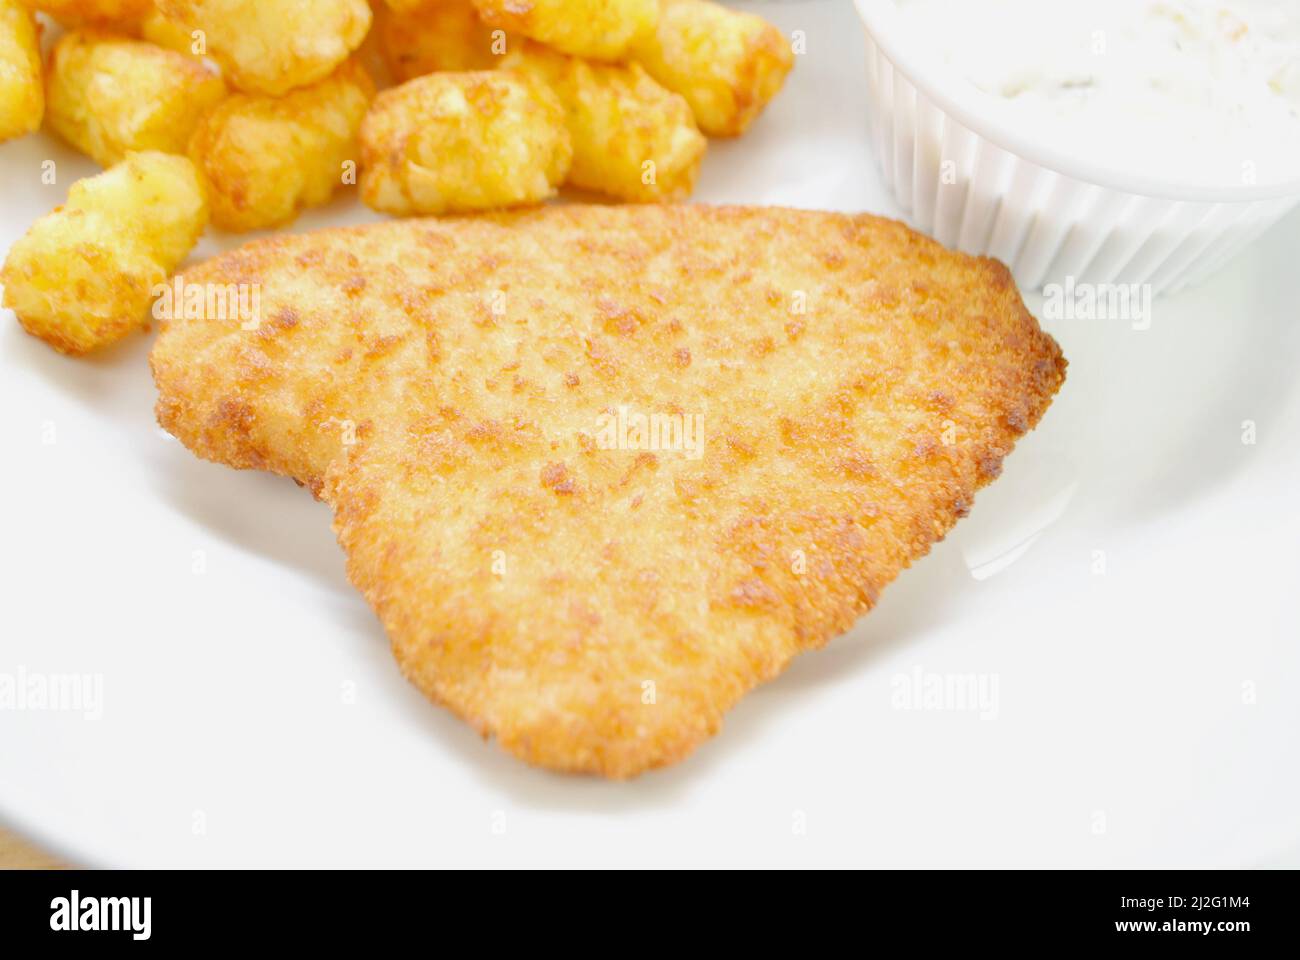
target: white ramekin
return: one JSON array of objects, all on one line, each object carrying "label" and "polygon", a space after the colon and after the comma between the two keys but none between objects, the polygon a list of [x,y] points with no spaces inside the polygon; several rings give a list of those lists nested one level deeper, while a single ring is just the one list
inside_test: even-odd
[{"label": "white ramekin", "polygon": [[866,30],[868,86],[874,146],[883,175],[913,224],[948,246],[1005,261],[1024,290],[1038,290],[1048,283],[1149,284],[1153,293],[1172,292],[1206,278],[1300,201],[1300,169],[1291,183],[1177,189],[1139,175],[1119,176],[1039,143],[992,115],[985,96],[959,77],[939,67],[936,60],[902,32],[895,0],[854,0]]}]

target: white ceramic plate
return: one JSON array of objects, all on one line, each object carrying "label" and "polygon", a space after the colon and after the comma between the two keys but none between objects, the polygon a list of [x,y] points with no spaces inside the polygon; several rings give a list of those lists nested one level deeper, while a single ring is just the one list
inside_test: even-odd
[{"label": "white ceramic plate", "polygon": [[[0,315],[0,419],[3,617],[0,676],[92,675],[103,693],[94,710],[0,710],[0,818],[75,861],[93,865],[257,865],[740,864],[1208,866],[1294,862],[1300,831],[1300,615],[1295,598],[1300,581],[1300,270],[1300,216],[1289,217],[1209,283],[1155,304],[1150,330],[1119,321],[1048,322],[1072,363],[1058,401],[948,540],[886,591],[876,612],[742,702],[719,735],[685,763],[626,784],[564,778],[522,765],[422,698],[399,677],[376,619],[346,581],[326,509],[288,481],[200,462],[155,427],[144,335],[90,362],[61,358]],[[785,31],[805,30],[808,45],[785,92],[746,139],[711,146],[697,199],[896,212],[874,169],[867,140],[860,26],[849,2],[761,3]],[[94,167],[42,135],[0,146],[0,250]],[[293,230],[370,218],[351,197],[302,218]],[[972,676],[984,706],[963,710],[954,685],[926,710],[928,685]],[[43,159],[57,161],[58,185],[39,183]],[[198,257],[234,242],[206,238]]]}]

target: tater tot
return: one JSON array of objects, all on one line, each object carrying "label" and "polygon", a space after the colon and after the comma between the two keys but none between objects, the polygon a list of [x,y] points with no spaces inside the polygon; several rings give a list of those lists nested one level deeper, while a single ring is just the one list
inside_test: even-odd
[{"label": "tater tot", "polygon": [[663,0],[657,29],[643,36],[633,47],[632,54],[660,84],[686,97],[701,130],[711,136],[735,136],[742,133],[780,89],[794,62],[790,45],[776,27],[756,15],[727,8],[710,0]]},{"label": "tater tot", "polygon": [[133,23],[142,18],[153,5],[153,0],[22,0],[31,9],[47,13],[64,26],[74,27],[92,25],[106,26]]},{"label": "tater tot", "polygon": [[279,98],[234,94],[217,104],[200,119],[187,150],[208,185],[213,224],[228,231],[244,231],[278,226],[293,220],[301,209],[324,204],[356,171],[356,135],[375,88],[369,76],[356,60],[349,60],[327,79]]},{"label": "tater tot", "polygon": [[536,43],[526,43],[507,56],[503,65],[548,81],[564,105],[574,153],[568,183],[626,200],[648,202],[680,199],[691,193],[707,145],[684,98],[659,86],[639,64],[614,65],[588,62],[551,51]]},{"label": "tater tot", "polygon": [[120,161],[127,153],[150,150],[183,154],[202,111],[226,96],[226,86],[214,66],[144,41],[124,39],[97,32],[74,31],[64,35],[50,53],[47,87],[47,118],[52,130],[106,168]]},{"label": "tater tot", "polygon": [[168,20],[192,30],[202,30],[208,54],[222,66],[229,84],[243,92],[277,96],[324,79],[361,44],[371,25],[371,8],[365,0],[158,0],[158,8]]},{"label": "tater tot", "polygon": [[397,215],[427,214],[488,209],[539,202],[554,194],[567,173],[572,154],[562,104],[544,83],[507,71],[433,73],[380,93],[361,127],[362,200],[374,209]]},{"label": "tater tot", "polygon": [[538,41],[565,53],[599,60],[615,60],[624,56],[634,42],[654,28],[658,15],[657,0],[472,0],[485,23]]},{"label": "tater tot", "polygon": [[44,107],[38,27],[30,10],[13,0],[0,0],[0,141],[22,136],[39,128]]},{"label": "tater tot", "polygon": [[436,71],[463,71],[492,69],[506,52],[505,32],[487,27],[478,16],[470,0],[425,0],[423,5],[399,11],[380,8],[376,12],[376,29],[385,62],[394,79],[401,82]]},{"label": "tater tot", "polygon": [[138,23],[136,30],[141,38],[163,48],[190,56],[198,57],[203,55],[206,49],[206,40],[203,34],[182,23],[169,19],[158,8],[152,8]]},{"label": "tater tot", "polygon": [[65,204],[39,220],[12,246],[0,275],[4,285],[4,306],[12,309],[25,329],[64,353],[81,354],[113,342],[147,322],[153,293],[192,249],[208,219],[202,186],[188,158],[156,152],[134,153],[108,171],[72,184]]}]

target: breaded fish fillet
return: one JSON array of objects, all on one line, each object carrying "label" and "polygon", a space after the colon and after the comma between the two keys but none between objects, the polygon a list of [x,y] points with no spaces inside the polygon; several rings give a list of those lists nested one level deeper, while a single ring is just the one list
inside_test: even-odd
[{"label": "breaded fish fillet", "polygon": [[1036,424],[1065,377],[1062,353],[1026,310],[1005,267],[952,252],[896,223],[871,217],[752,207],[567,205],[489,217],[407,221],[258,240],[185,273],[187,290],[254,284],[261,304],[258,325],[210,318],[166,321],[152,353],[160,422],[201,457],[292,475],[332,505],[350,576],[380,616],[407,678],[528,763],[624,778],[680,759],[718,729],[723,713],[753,686],[777,675],[799,651],[820,646],[873,606],[881,589],[963,517],[1019,436]]}]

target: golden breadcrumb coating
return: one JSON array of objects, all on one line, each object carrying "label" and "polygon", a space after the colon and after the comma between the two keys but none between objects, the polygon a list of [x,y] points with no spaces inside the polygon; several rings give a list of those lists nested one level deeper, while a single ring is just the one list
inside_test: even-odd
[{"label": "golden breadcrumb coating", "polygon": [[316,83],[331,74],[361,44],[370,27],[372,16],[368,0],[237,0],[158,0],[157,5],[164,17],[186,33],[196,29],[202,31],[206,47],[205,52],[219,62],[230,85],[243,92],[280,97],[292,89]]},{"label": "golden breadcrumb coating", "polygon": [[740,136],[781,87],[795,60],[790,45],[777,28],[757,15],[727,8],[710,0],[661,0],[661,12],[657,28],[640,38],[631,53],[661,85],[686,97],[701,131],[711,136]]},{"label": "golden breadcrumb coating", "polygon": [[47,84],[47,118],[51,130],[107,168],[131,153],[149,150],[183,154],[201,113],[226,95],[226,87],[217,70],[202,61],[141,41],[90,31],[67,32],[51,51]]},{"label": "golden breadcrumb coating", "polygon": [[360,129],[362,200],[372,208],[395,215],[467,212],[541,202],[554,194],[568,172],[572,154],[563,106],[545,83],[509,70],[431,73],[379,93]]},{"label": "golden breadcrumb coating", "polygon": [[11,247],[0,276],[4,286],[4,305],[14,311],[24,328],[64,353],[81,354],[114,342],[147,322],[155,290],[192,249],[208,220],[203,190],[192,164],[184,157],[155,152],[134,153],[104,173],[78,181],[70,187],[67,202],[39,220]]},{"label": "golden breadcrumb coating", "polygon": [[38,24],[30,10],[15,0],[0,0],[0,142],[27,134],[40,128],[44,106]]},{"label": "golden breadcrumb coating", "polygon": [[356,59],[349,60],[325,80],[277,98],[235,93],[203,115],[191,138],[187,152],[204,177],[209,191],[213,224],[227,231],[241,231],[277,227],[294,219],[302,209],[327,203],[337,189],[357,181],[357,134],[374,93],[374,83]]},{"label": "golden breadcrumb coating", "polygon": [[483,23],[469,0],[424,0],[423,4],[395,11],[384,5],[377,6],[375,28],[384,60],[394,79],[401,82],[436,71],[465,71],[493,69],[508,49],[509,43],[504,31],[494,30]]},{"label": "golden breadcrumb coating", "polygon": [[707,142],[697,128],[688,104],[682,97],[661,87],[636,63],[614,65],[591,62],[557,53],[536,43],[524,42],[505,57],[501,65],[548,82],[564,104],[574,155],[567,182],[628,201],[647,202],[682,199],[692,192]]},{"label": "golden breadcrumb coating", "polygon": [[657,0],[472,0],[486,25],[536,40],[564,53],[599,60],[616,60],[622,58],[636,41],[654,28],[659,14]]},{"label": "golden breadcrumb coating", "polygon": [[[332,505],[350,575],[384,622],[403,673],[420,688],[528,763],[623,778],[682,758],[718,729],[723,715],[748,689],[777,675],[799,651],[822,646],[873,606],[881,590],[967,513],[979,488],[997,476],[1017,437],[1035,425],[1065,377],[1061,351],[1027,311],[1005,266],[949,251],[900,224],[868,216],[760,208],[559,205],[513,214],[403,221],[260,240],[186,272],[189,283],[259,283],[262,315],[255,331],[212,320],[165,322],[152,354],[160,423],[202,458],[292,475]],[[679,419],[680,433],[647,434],[610,426],[639,415]]]}]

